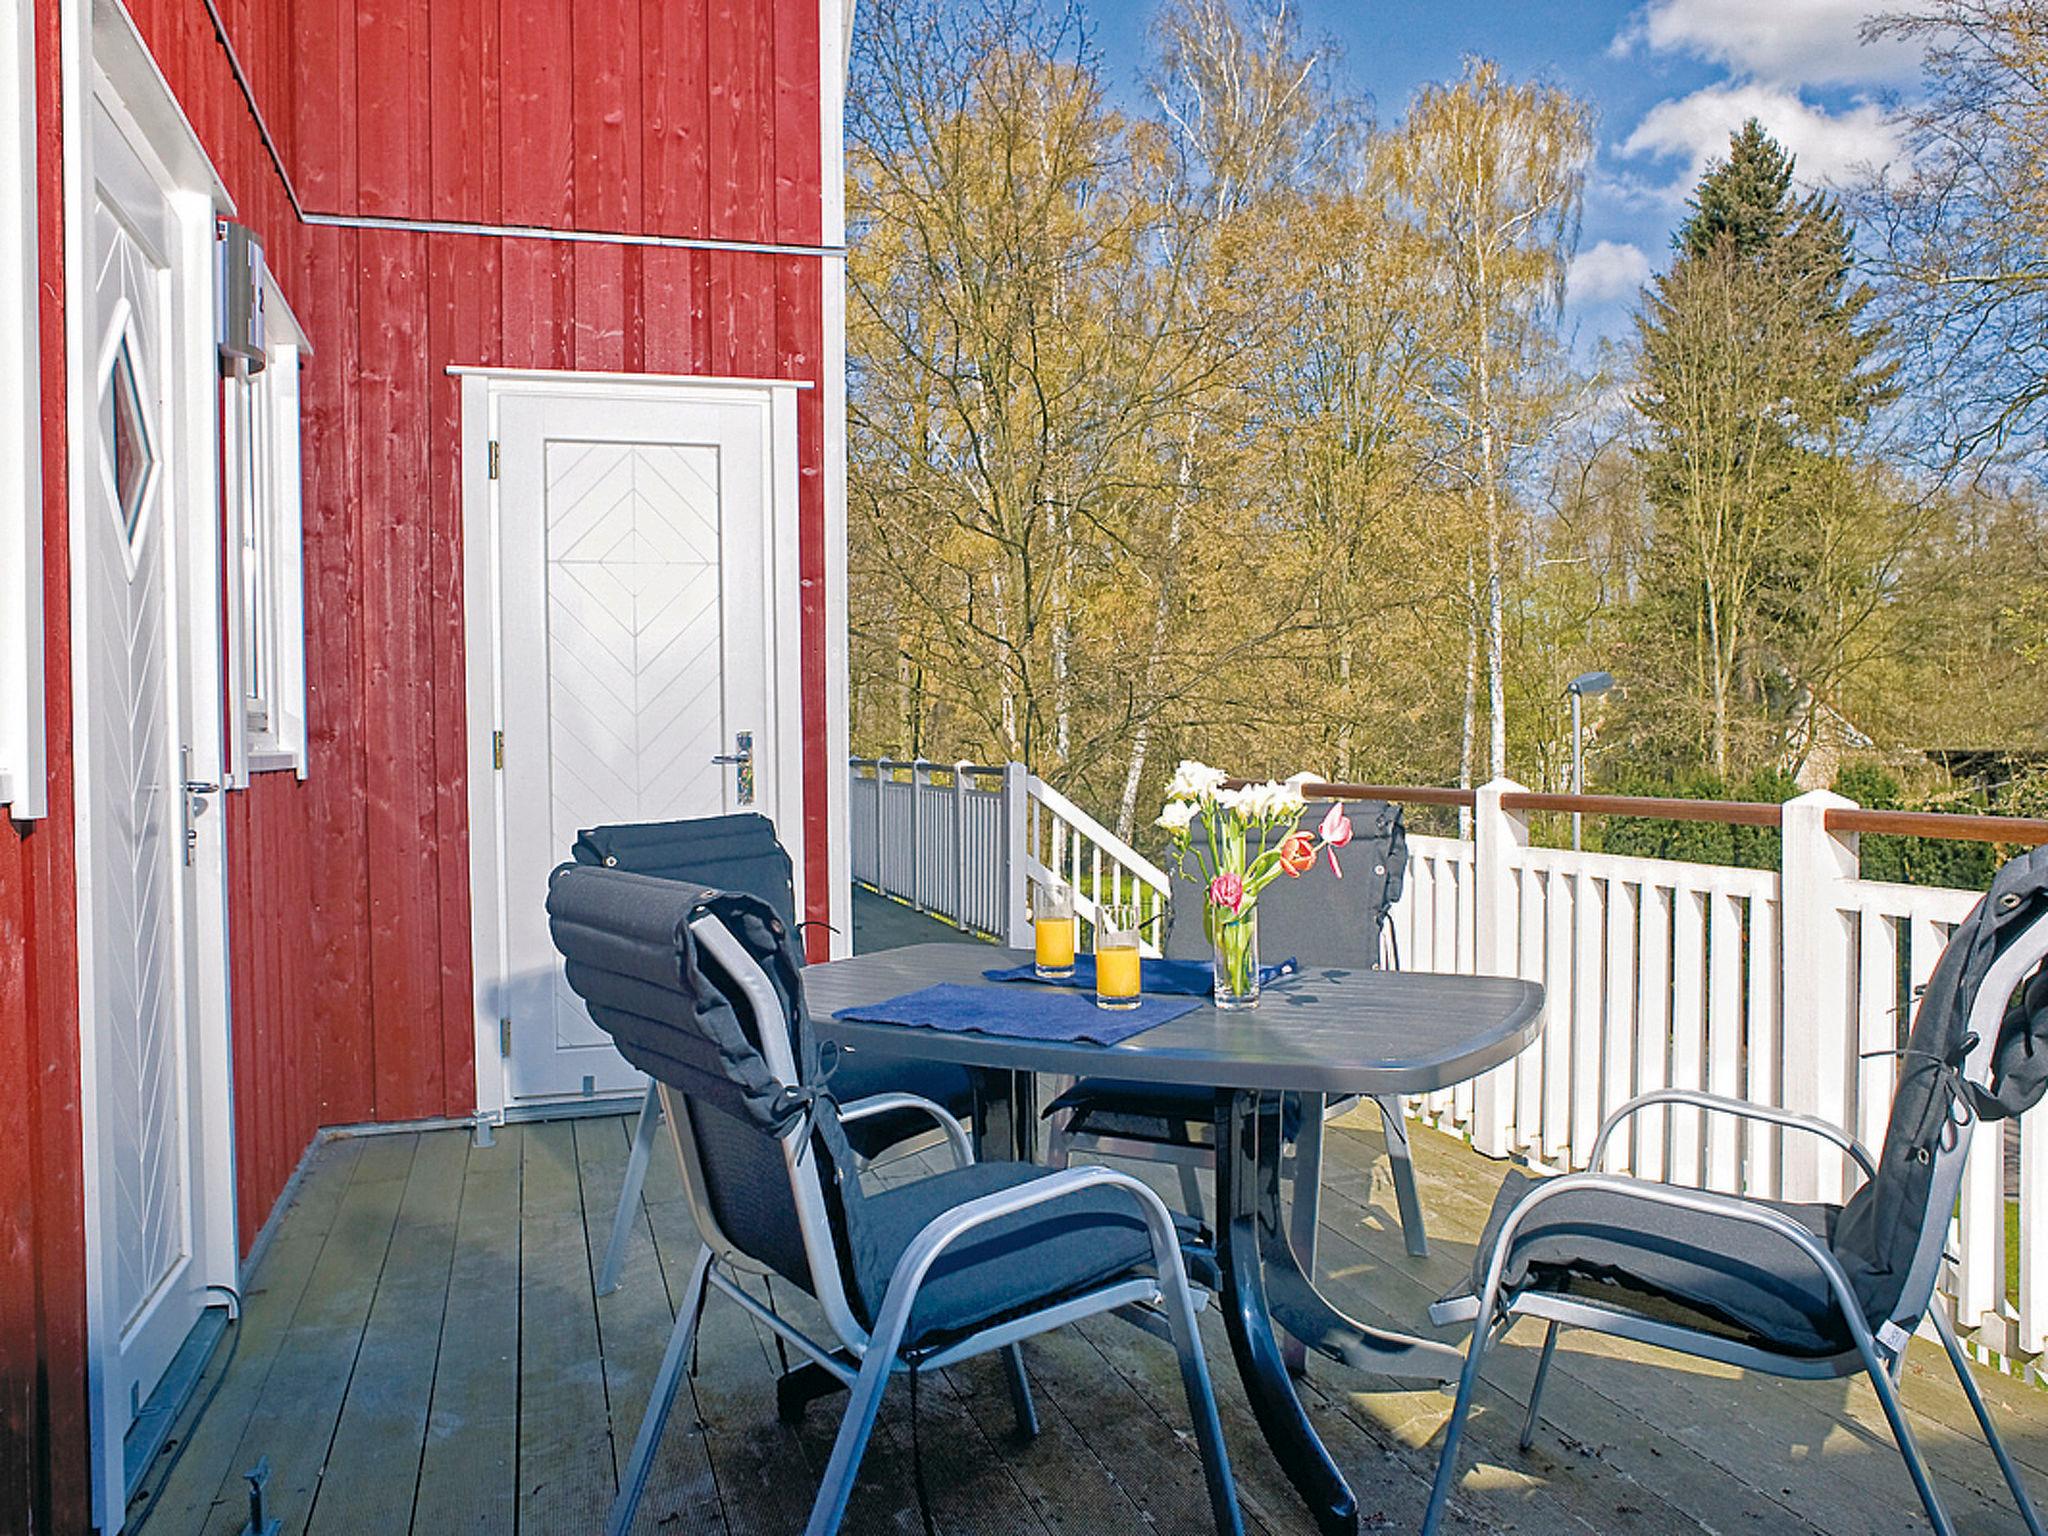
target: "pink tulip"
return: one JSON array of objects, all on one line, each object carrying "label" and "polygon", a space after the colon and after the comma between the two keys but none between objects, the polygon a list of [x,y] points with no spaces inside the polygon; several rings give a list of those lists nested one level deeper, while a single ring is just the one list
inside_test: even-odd
[{"label": "pink tulip", "polygon": [[1318,835],[1325,844],[1332,847],[1346,846],[1352,839],[1354,828],[1341,803],[1332,805],[1320,824]]},{"label": "pink tulip", "polygon": [[1319,827],[1319,835],[1328,851],[1333,875],[1340,880],[1344,877],[1336,854],[1336,849],[1348,844],[1352,839],[1354,828],[1341,803],[1332,805]]},{"label": "pink tulip", "polygon": [[1244,883],[1242,877],[1234,872],[1224,872],[1213,879],[1208,889],[1208,896],[1211,904],[1234,913],[1238,911],[1244,898]]}]

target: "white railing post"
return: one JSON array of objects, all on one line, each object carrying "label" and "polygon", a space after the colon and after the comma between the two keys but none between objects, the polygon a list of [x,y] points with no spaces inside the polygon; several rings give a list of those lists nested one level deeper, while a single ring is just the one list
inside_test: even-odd
[{"label": "white railing post", "polygon": [[[1477,973],[1484,975],[1511,976],[1518,975],[1518,852],[1529,844],[1527,821],[1504,808],[1503,797],[1524,787],[1503,777],[1477,789],[1474,822],[1475,857],[1474,912]],[[1474,1148],[1491,1157],[1506,1157],[1509,1153],[1515,1089],[1514,1063],[1484,1073],[1475,1084],[1471,1132]]]},{"label": "white railing post", "polygon": [[1028,771],[1022,763],[1011,761],[1004,765],[1002,809],[1005,851],[1005,922],[1006,942],[1010,948],[1023,949],[1033,946],[1028,907],[1028,878],[1029,852],[1027,844],[1028,788]]},{"label": "white railing post", "polygon": [[887,773],[886,761],[878,757],[874,762],[874,885],[878,891],[886,891],[885,788]]},{"label": "white railing post", "polygon": [[970,905],[968,894],[969,872],[968,828],[968,763],[965,759],[955,762],[953,773],[954,852],[953,871],[953,903],[950,915],[966,927]]},{"label": "white railing post", "polygon": [[[1855,1036],[1853,962],[1850,885],[1858,878],[1860,864],[1856,834],[1831,834],[1824,824],[1828,810],[1853,807],[1855,802],[1827,791],[1813,791],[1786,802],[1782,809],[1780,900],[1782,970],[1780,1024],[1783,1054],[1782,1089],[1786,1106],[1850,1129],[1850,1088]],[[1796,1202],[1839,1201],[1845,1197],[1847,1173],[1841,1157],[1811,1136],[1786,1136],[1782,1142],[1783,1199]]]}]

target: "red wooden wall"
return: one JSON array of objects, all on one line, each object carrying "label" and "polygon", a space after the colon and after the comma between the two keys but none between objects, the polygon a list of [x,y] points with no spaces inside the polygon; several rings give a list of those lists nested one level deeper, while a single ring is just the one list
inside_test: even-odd
[{"label": "red wooden wall", "polygon": [[[820,259],[597,242],[311,226],[300,221],[202,0],[129,0],[133,16],[316,349],[303,377],[309,777],[269,774],[227,797],[239,1222],[245,1250],[320,1125],[470,1113],[473,1103],[457,392],[450,363],[823,379]],[[812,0],[219,0],[224,27],[281,160],[309,212],[814,245],[821,238],[818,7]],[[70,774],[56,7],[37,6],[43,131],[45,426],[51,817],[0,836],[0,1083],[27,1083],[29,1138],[0,1138],[0,1531],[83,1531],[86,1517],[83,1300]],[[822,389],[799,395],[807,843],[827,849]],[[831,876],[817,858],[807,875],[810,916],[823,918]]]}]

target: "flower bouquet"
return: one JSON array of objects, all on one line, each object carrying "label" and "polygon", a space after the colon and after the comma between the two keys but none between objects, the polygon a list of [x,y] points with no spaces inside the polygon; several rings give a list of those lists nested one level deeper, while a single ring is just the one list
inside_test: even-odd
[{"label": "flower bouquet", "polygon": [[1301,877],[1327,852],[1334,876],[1343,877],[1335,852],[1351,840],[1353,828],[1341,804],[1332,806],[1313,835],[1298,828],[1306,807],[1303,786],[1315,777],[1304,772],[1289,779],[1227,788],[1228,774],[1198,762],[1182,761],[1167,788],[1167,802],[1156,824],[1173,839],[1173,859],[1181,874],[1201,885],[1205,893],[1204,924],[1214,958],[1214,1001],[1220,1009],[1256,1007],[1260,986],[1257,904],[1260,893],[1278,877]]}]

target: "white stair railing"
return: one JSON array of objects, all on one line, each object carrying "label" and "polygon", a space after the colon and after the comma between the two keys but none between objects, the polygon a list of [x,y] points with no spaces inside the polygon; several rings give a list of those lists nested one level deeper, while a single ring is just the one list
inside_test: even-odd
[{"label": "white stair railing", "polygon": [[1033,774],[1026,779],[1027,804],[1025,830],[1026,868],[1031,879],[1042,882],[1056,881],[1072,889],[1085,943],[1090,938],[1100,905],[1127,904],[1137,908],[1144,953],[1157,954],[1164,939],[1170,892],[1169,875],[1051,786]]}]

